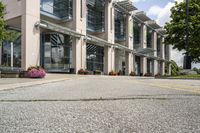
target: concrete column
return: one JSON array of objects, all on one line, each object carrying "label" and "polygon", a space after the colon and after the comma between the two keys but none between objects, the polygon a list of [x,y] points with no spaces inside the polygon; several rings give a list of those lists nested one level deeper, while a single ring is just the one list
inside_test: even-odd
[{"label": "concrete column", "polygon": [[22,41],[22,68],[26,70],[28,67],[33,66],[39,65],[40,59],[40,30],[37,28],[35,28],[35,23],[39,21],[40,21],[40,0],[22,0],[22,12],[21,23]]},{"label": "concrete column", "polygon": [[[111,2],[107,1],[106,0],[105,9],[105,37],[106,41],[107,41],[114,44],[114,15],[114,9],[112,5],[112,0]],[[104,73],[107,74],[111,71],[115,71],[115,49],[113,47],[109,47],[105,46],[104,49]]]},{"label": "concrete column", "polygon": [[141,71],[143,74],[143,75],[147,73],[147,58],[145,57],[141,57]]},{"label": "concrete column", "polygon": [[141,40],[140,38],[141,41],[141,47],[143,48],[147,48],[147,28],[145,24],[142,24],[141,27],[141,33],[140,31],[141,35],[140,34]]},{"label": "concrete column", "polygon": [[[171,54],[172,46],[170,45],[168,45],[168,58],[170,62],[171,60]],[[168,68],[168,74],[171,75],[171,63],[169,63]]]},{"label": "concrete column", "polygon": [[130,73],[135,71],[134,68],[134,58],[132,57],[134,57],[132,53],[125,52],[127,53],[125,53],[125,57],[126,61],[125,59],[126,65],[126,75],[129,75]]},{"label": "concrete column", "polygon": [[164,76],[165,74],[165,62],[161,62],[161,75]]},{"label": "concrete column", "polygon": [[[141,27],[141,47],[143,48],[147,48],[147,29],[146,25],[142,24]],[[145,57],[141,57],[141,71],[143,74],[143,75],[147,73],[147,58]]]},{"label": "concrete column", "polygon": [[111,2],[108,1],[110,0],[106,0],[105,7],[105,38],[108,42],[113,43],[114,43],[115,39],[114,37],[115,33],[114,26],[115,22],[114,24],[115,21],[114,16],[114,10],[113,3]]},{"label": "concrete column", "polygon": [[[127,15],[126,24],[127,25],[126,30],[126,44],[129,49],[133,50],[133,21],[131,16],[129,15]],[[134,71],[134,61],[133,57],[134,57],[132,53],[130,52],[126,52],[125,55],[126,72],[126,75],[128,75],[132,72]]]},{"label": "concrete column", "polygon": [[81,69],[86,69],[86,43],[83,38],[73,38],[72,41],[72,65],[75,70],[75,73],[79,72],[77,71]]},{"label": "concrete column", "polygon": [[121,58],[120,55],[120,50],[119,49],[115,49],[115,71],[118,72],[121,70],[122,70],[122,62],[120,58]]},{"label": "concrete column", "polygon": [[157,73],[158,75],[158,62],[159,61],[155,60],[153,62],[153,71],[154,77]]},{"label": "concrete column", "polygon": [[115,60],[114,62],[115,56],[115,51],[114,53],[115,49],[112,47],[104,47],[104,74],[109,74],[109,72],[113,70],[114,71],[115,71],[114,67],[115,69]]},{"label": "concrete column", "polygon": [[171,75],[171,71],[172,71],[171,67],[171,63],[169,63],[168,68],[168,75]]},{"label": "concrete column", "polygon": [[[75,74],[76,73],[81,69],[86,69],[86,42],[83,37],[79,38],[77,38],[73,37],[72,44],[72,65],[75,70]],[[83,0],[81,6],[81,1],[79,0],[73,0],[73,30],[84,35],[86,35],[86,12],[85,14],[86,8],[86,0]],[[82,17],[81,14],[81,8],[82,10]],[[81,7],[82,5],[82,9]]]},{"label": "concrete column", "polygon": [[165,50],[164,37],[162,37],[161,41],[162,39],[161,46],[161,56],[164,60],[165,58]]},{"label": "concrete column", "polygon": [[[152,43],[153,41],[152,45],[153,43],[154,57],[157,57],[157,34],[154,30],[153,33],[153,39]],[[153,60],[153,75],[156,75],[158,72],[158,61],[157,60]]]}]

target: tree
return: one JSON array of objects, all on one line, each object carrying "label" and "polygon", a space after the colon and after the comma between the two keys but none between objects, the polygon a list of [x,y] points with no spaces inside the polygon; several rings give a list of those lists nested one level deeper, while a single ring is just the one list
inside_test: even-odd
[{"label": "tree", "polygon": [[1,42],[4,40],[8,40],[13,41],[16,37],[16,32],[13,30],[6,30],[6,24],[4,18],[5,8],[2,2],[0,2],[0,45],[1,47]]},{"label": "tree", "polygon": [[4,4],[3,6],[2,2],[0,2],[0,41],[1,41],[6,38],[5,31],[6,33],[5,27],[4,14]]},{"label": "tree", "polygon": [[188,55],[190,55],[193,62],[200,62],[200,0],[189,0],[189,19],[188,17],[189,25],[189,45],[187,48],[186,43],[186,29],[187,27],[185,22],[186,16],[186,2],[176,3],[174,7],[172,7],[171,12],[171,21],[167,23],[166,24],[164,28],[166,29],[166,33],[165,44],[172,44],[174,49],[178,49],[180,51],[186,51],[185,54],[188,53]]}]

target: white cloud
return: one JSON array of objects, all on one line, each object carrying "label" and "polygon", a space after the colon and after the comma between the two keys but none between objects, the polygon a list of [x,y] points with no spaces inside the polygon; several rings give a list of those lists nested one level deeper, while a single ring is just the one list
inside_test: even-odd
[{"label": "white cloud", "polygon": [[162,8],[156,5],[154,6],[153,6],[147,11],[147,15],[150,16],[158,16],[161,11],[162,11]]},{"label": "white cloud", "polygon": [[135,3],[147,1],[145,0],[131,0]]}]

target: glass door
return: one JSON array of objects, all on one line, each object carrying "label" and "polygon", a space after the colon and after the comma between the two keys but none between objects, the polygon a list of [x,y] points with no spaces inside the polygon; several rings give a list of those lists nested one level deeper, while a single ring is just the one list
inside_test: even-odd
[{"label": "glass door", "polygon": [[71,58],[72,56],[71,37],[67,35],[63,35],[58,33],[46,33],[42,35],[43,40],[42,47],[42,55],[43,53],[42,60],[42,64],[46,71],[47,70],[49,72],[69,72],[72,62]]}]

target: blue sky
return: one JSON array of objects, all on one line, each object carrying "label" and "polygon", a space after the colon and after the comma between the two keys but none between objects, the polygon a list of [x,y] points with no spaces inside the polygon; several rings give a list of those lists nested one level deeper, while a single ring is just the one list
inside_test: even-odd
[{"label": "blue sky", "polygon": [[[162,8],[163,8],[170,2],[174,2],[174,0],[133,0],[134,4],[138,9],[146,12],[153,6],[157,5]],[[155,19],[155,16],[151,16],[151,18]]]}]

